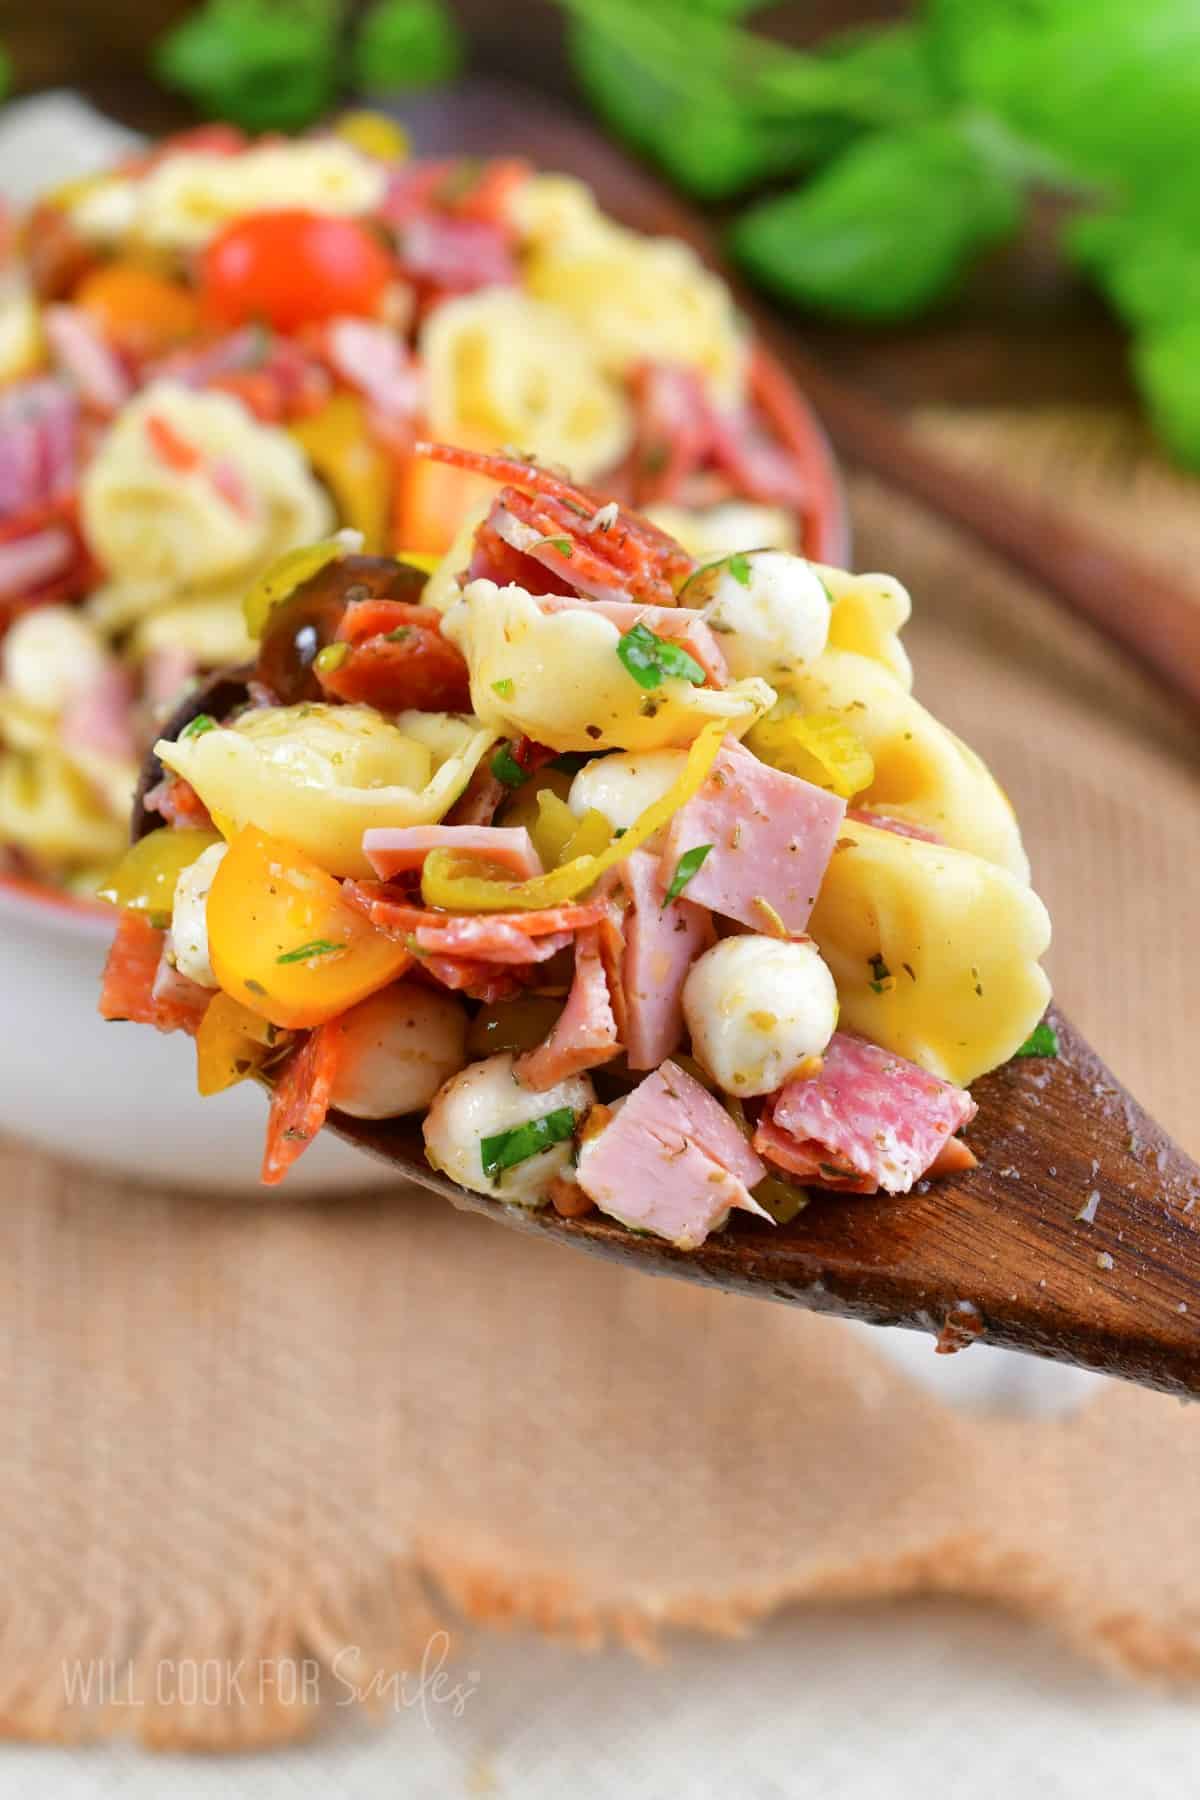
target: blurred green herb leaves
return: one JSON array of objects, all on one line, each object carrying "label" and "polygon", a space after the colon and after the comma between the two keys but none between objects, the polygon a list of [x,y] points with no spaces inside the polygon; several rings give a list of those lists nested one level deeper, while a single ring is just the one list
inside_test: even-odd
[{"label": "blurred green herb leaves", "polygon": [[779,297],[822,312],[881,323],[915,316],[949,295],[976,255],[1019,230],[1031,189],[1048,188],[1071,198],[1063,229],[1066,252],[1103,292],[1134,334],[1133,369],[1153,419],[1174,453],[1200,467],[1200,4],[1192,0],[923,0],[911,22],[868,30],[802,52],[747,28],[754,5],[680,0],[563,0],[574,67],[586,96],[609,125],[697,198],[721,202],[767,190],[730,226],[730,248],[752,278]]},{"label": "blurred green herb leaves", "polygon": [[342,0],[207,0],[155,45],[153,60],[156,73],[168,85],[182,92],[205,114],[230,121],[249,131],[294,131],[312,124],[335,105],[344,86],[357,90],[413,88],[446,79],[457,71],[461,55],[458,31],[443,0],[375,0],[351,28]]}]

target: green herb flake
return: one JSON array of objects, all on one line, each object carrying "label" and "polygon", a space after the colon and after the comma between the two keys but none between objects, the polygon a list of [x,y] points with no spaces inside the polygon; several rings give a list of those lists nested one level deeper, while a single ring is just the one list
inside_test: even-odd
[{"label": "green herb flake", "polygon": [[683,647],[660,638],[640,622],[622,637],[616,652],[625,669],[642,688],[655,689],[667,678],[678,678],[699,686],[705,683],[705,670]]},{"label": "green herb flake", "polygon": [[510,678],[502,678],[491,683],[492,691],[499,697],[503,699],[510,699],[514,691],[514,681]]},{"label": "green herb flake", "polygon": [[384,641],[398,643],[407,640],[412,634],[411,627],[399,626],[384,635]]},{"label": "green herb flake", "polygon": [[699,870],[713,847],[710,843],[696,846],[682,854],[677,863],[673,877],[667,889],[664,904],[677,899]]},{"label": "green herb flake", "polygon": [[872,991],[881,995],[892,990],[895,985],[895,980],[883,957],[879,952],[868,959],[871,975],[869,985]]},{"label": "green herb flake", "polygon": [[341,667],[350,655],[350,644],[343,642],[336,642],[324,646],[316,655],[313,666],[319,674],[332,673]]},{"label": "green herb flake", "polygon": [[570,1138],[575,1130],[575,1114],[572,1109],[564,1107],[506,1131],[482,1139],[480,1145],[481,1162],[484,1175],[490,1178],[529,1159],[547,1148]]},{"label": "green herb flake", "polygon": [[490,763],[491,772],[508,788],[517,788],[523,785],[529,777],[529,773],[516,759],[513,753],[511,742],[505,741],[498,749],[493,756]]},{"label": "green herb flake", "polygon": [[317,957],[339,953],[346,946],[322,939],[314,939],[276,957],[276,963],[280,965],[297,964]]},{"label": "green herb flake", "polygon": [[179,737],[180,741],[199,737],[217,728],[217,721],[210,715],[206,713],[200,713],[180,732]]},{"label": "green herb flake", "polygon": [[570,559],[573,554],[573,547],[570,540],[566,537],[554,537],[546,536],[538,539],[532,547],[535,551],[539,547],[551,548],[564,558]]},{"label": "green herb flake", "polygon": [[1046,1020],[1042,1020],[1035,1028],[1031,1035],[1014,1053],[1014,1058],[1041,1057],[1057,1057],[1060,1049],[1058,1037],[1054,1029]]},{"label": "green herb flake", "polygon": [[751,569],[748,557],[743,553],[739,552],[730,556],[727,561],[727,567],[732,578],[742,586],[748,588],[751,581]]}]

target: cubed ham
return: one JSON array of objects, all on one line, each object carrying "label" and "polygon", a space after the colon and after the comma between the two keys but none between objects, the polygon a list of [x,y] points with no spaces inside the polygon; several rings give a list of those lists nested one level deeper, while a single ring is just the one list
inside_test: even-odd
[{"label": "cubed ham", "polygon": [[369,320],[348,316],[331,320],[325,334],[325,352],[336,376],[366,397],[375,413],[390,423],[413,420],[425,400],[423,378],[415,358],[410,356],[402,338],[391,328]]},{"label": "cubed ham", "polygon": [[761,933],[794,936],[804,933],[845,814],[846,802],[822,789],[767,765],[736,744],[725,743],[700,791],[677,813],[669,829],[661,867],[665,886],[683,854],[706,844],[710,850],[688,884],[688,899]]},{"label": "cubed ham", "polygon": [[627,1226],[663,1237],[682,1250],[696,1249],[735,1207],[768,1218],[749,1190],[765,1176],[765,1167],[719,1102],[676,1064],[667,1061],[615,1108],[610,1122],[581,1148],[578,1170],[579,1185],[600,1209]]},{"label": "cubed ham", "polygon": [[399,230],[397,252],[402,272],[417,283],[431,287],[439,293],[467,293],[482,287],[513,285],[517,279],[517,269],[503,229],[485,220],[452,218],[426,213],[411,217]]},{"label": "cubed ham", "polygon": [[519,881],[543,874],[541,861],[526,829],[442,824],[402,828],[384,827],[368,829],[363,836],[362,849],[376,874],[384,881],[421,867],[430,850],[445,849],[462,856],[474,856],[504,867]]},{"label": "cubed ham", "polygon": [[87,313],[80,307],[53,304],[43,311],[43,327],[51,352],[60,368],[75,381],[85,406],[106,418],[112,417],[132,395],[133,383],[123,364],[104,339]]},{"label": "cubed ham", "polygon": [[539,609],[545,613],[585,609],[604,618],[615,625],[623,637],[640,624],[657,636],[678,645],[690,654],[704,670],[709,686],[726,687],[729,679],[728,665],[715,633],[694,610],[616,601],[591,600],[555,595],[543,595],[538,600]]},{"label": "cubed ham", "polygon": [[70,384],[57,378],[39,378],[14,385],[0,392],[0,518],[7,519],[42,508],[61,498],[74,487],[78,463],[78,405]]},{"label": "cubed ham", "polygon": [[768,1102],[754,1140],[757,1151],[802,1180],[864,1192],[904,1193],[939,1160],[949,1139],[973,1118],[977,1109],[968,1092],[925,1071],[903,1057],[853,1035],[838,1032],[829,1043],[819,1075],[791,1080]]},{"label": "cubed ham", "polygon": [[68,703],[60,722],[60,736],[65,747],[134,763],[138,753],[134,722],[134,694],[131,673],[115,660],[105,664]]},{"label": "cubed ham", "polygon": [[620,1047],[600,940],[600,926],[596,925],[579,932],[576,937],[574,972],[565,1007],[544,1042],[519,1058],[514,1068],[523,1085],[543,1092],[570,1077],[605,1063],[618,1054]]},{"label": "cubed ham", "polygon": [[683,1035],[682,988],[693,961],[714,942],[715,932],[709,912],[685,897],[664,903],[658,857],[639,849],[620,864],[621,883],[631,903],[625,921],[625,945],[621,965],[621,984],[627,1016],[625,1035],[629,1066],[634,1070],[655,1069],[678,1047]]},{"label": "cubed ham", "polygon": [[22,599],[60,578],[72,567],[76,553],[75,541],[70,531],[57,525],[22,536],[15,536],[0,543],[0,598]]}]

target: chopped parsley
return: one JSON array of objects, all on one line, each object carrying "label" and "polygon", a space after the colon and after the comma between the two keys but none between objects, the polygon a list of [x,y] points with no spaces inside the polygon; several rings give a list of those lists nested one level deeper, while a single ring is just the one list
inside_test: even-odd
[{"label": "chopped parsley", "polygon": [[743,553],[739,552],[730,556],[727,560],[727,566],[730,574],[734,580],[744,587],[749,587],[751,580],[751,568],[747,556]]},{"label": "chopped parsley", "polygon": [[217,721],[210,715],[206,713],[200,713],[194,717],[179,735],[181,741],[187,739],[198,737],[217,728]]},{"label": "chopped parsley", "polygon": [[384,641],[397,643],[405,641],[412,633],[412,628],[407,626],[399,626],[384,635]]},{"label": "chopped parsley", "polygon": [[693,847],[680,856],[671,881],[667,889],[664,904],[677,898],[699,870],[714,845],[710,843]]},{"label": "chopped parsley", "polygon": [[573,548],[570,540],[565,537],[555,537],[548,536],[538,539],[532,547],[533,551],[541,547],[551,548],[561,556],[570,559],[573,554]]},{"label": "chopped parsley", "polygon": [[868,959],[872,977],[869,983],[871,990],[877,994],[884,994],[895,986],[894,977],[880,953],[876,953]]},{"label": "chopped parsley", "polygon": [[300,963],[316,957],[337,953],[345,948],[345,945],[322,939],[315,939],[305,943],[290,951],[282,953],[276,957],[276,963],[282,965]]},{"label": "chopped parsley", "polygon": [[510,678],[502,678],[491,683],[492,691],[504,700],[512,697],[514,690],[514,681]]},{"label": "chopped parsley", "polygon": [[524,784],[529,777],[529,771],[520,764],[514,755],[511,742],[505,741],[494,754],[490,763],[491,772],[507,787],[516,788]]},{"label": "chopped parsley", "polygon": [[818,579],[827,599],[828,604],[832,607],[836,604],[834,596],[827,583],[822,577],[818,576]]},{"label": "chopped parsley", "polygon": [[642,688],[655,689],[668,677],[678,678],[696,685],[703,685],[706,679],[704,668],[681,646],[657,636],[640,622],[622,637],[616,652],[625,669]]},{"label": "chopped parsley", "polygon": [[1037,1057],[1056,1057],[1059,1053],[1059,1040],[1053,1028],[1046,1020],[1042,1020],[1035,1028],[1031,1035],[1014,1053],[1014,1058]]},{"label": "chopped parsley", "polygon": [[489,1177],[520,1164],[549,1147],[570,1138],[574,1134],[575,1114],[572,1109],[564,1107],[506,1131],[482,1139],[480,1145],[481,1162],[484,1175]]}]

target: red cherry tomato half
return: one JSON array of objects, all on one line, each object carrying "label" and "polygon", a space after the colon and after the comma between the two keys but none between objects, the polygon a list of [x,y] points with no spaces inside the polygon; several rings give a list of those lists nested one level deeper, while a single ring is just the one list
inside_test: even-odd
[{"label": "red cherry tomato half", "polygon": [[230,327],[260,321],[287,333],[307,323],[346,314],[373,315],[395,273],[391,257],[369,230],[355,220],[296,210],[255,214],[231,224],[208,245],[201,258],[200,285],[204,313],[211,324]]}]

